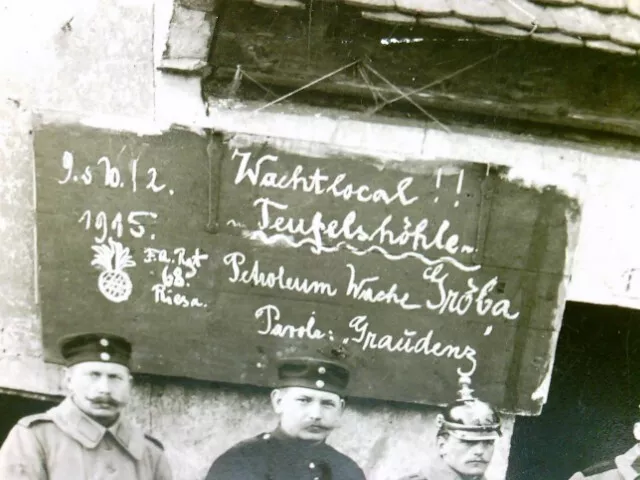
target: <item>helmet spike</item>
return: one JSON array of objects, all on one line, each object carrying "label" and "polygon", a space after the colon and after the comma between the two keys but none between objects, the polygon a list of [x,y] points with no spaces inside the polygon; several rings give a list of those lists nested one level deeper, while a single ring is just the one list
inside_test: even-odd
[{"label": "helmet spike", "polygon": [[471,379],[470,375],[460,375],[459,380],[460,389],[458,391],[458,399],[461,401],[471,401],[475,400],[473,394],[474,390],[471,387]]},{"label": "helmet spike", "polygon": [[473,441],[484,440],[496,440],[501,434],[501,421],[498,412],[489,404],[474,397],[471,385],[471,375],[463,374],[459,373],[457,399],[445,407],[442,413],[437,419],[438,435],[442,435],[446,432],[460,439]]}]

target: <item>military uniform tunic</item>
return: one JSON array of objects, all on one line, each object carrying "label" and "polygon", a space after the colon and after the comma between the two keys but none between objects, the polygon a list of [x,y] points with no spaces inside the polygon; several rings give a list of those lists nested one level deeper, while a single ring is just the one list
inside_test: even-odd
[{"label": "military uniform tunic", "polygon": [[[403,477],[399,480],[460,480],[465,479],[460,474],[448,466],[438,457],[425,469],[421,472]],[[475,480],[486,480],[486,477],[483,475],[479,477],[475,477]]]},{"label": "military uniform tunic", "polygon": [[58,405],[44,413],[22,418],[11,431],[0,449],[0,479],[15,480],[171,480],[172,476],[169,465],[159,442],[143,434],[137,427],[122,419],[109,428],[105,428],[83,413],[69,398]]},{"label": "military uniform tunic", "polygon": [[581,480],[585,479],[596,480],[635,480],[640,478],[640,445],[636,445],[625,453],[616,457],[614,461],[604,462],[588,468],[581,472],[576,472],[569,480]]},{"label": "military uniform tunic", "polygon": [[275,432],[262,434],[234,446],[214,461],[205,479],[208,480],[365,480],[364,474],[358,465],[351,459],[325,443],[297,439],[288,437],[277,429]]}]

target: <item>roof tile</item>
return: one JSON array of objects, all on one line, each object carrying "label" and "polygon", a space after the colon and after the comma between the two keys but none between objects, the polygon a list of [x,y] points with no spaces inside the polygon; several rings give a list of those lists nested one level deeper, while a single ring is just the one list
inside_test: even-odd
[{"label": "roof tile", "polygon": [[597,9],[610,11],[615,10],[619,11],[626,9],[626,0],[578,0],[579,3],[583,5]]},{"label": "roof tile", "polygon": [[441,28],[445,28],[454,30],[467,31],[473,30],[473,24],[463,19],[456,17],[445,17],[441,18],[437,17],[433,18],[425,17],[419,17],[417,21],[421,24]]},{"label": "roof tile", "polygon": [[[420,24],[441,28],[466,31],[476,30],[485,34],[516,38],[529,35],[536,40],[565,45],[586,45],[592,48],[613,52],[627,54],[640,48],[640,0],[325,0],[345,2],[361,10],[363,18],[394,24]],[[256,4],[273,7],[288,7],[303,8],[305,0],[252,0]]]},{"label": "roof tile", "polygon": [[607,22],[610,34],[610,38],[615,42],[627,46],[640,47],[640,20],[629,16],[621,15],[612,15],[608,17]]},{"label": "roof tile", "polygon": [[560,33],[555,32],[553,33],[535,33],[531,36],[535,39],[549,43],[568,45],[575,46],[582,46],[583,42],[578,38]]},{"label": "roof tile", "polygon": [[408,13],[419,13],[428,16],[448,16],[452,13],[452,8],[449,0],[430,0],[427,5],[424,0],[395,0],[397,11]]},{"label": "roof tile", "polygon": [[467,20],[495,23],[504,21],[504,13],[498,5],[496,0],[450,0],[454,11],[461,17]]},{"label": "roof tile", "polygon": [[255,4],[260,6],[273,8],[288,7],[296,8],[301,9],[305,8],[305,4],[297,0],[254,0]]},{"label": "roof tile", "polygon": [[358,7],[363,7],[368,9],[383,10],[393,10],[395,7],[395,0],[343,0],[344,3]]},{"label": "roof tile", "polygon": [[610,52],[623,54],[628,55],[636,55],[637,51],[631,48],[622,46],[616,43],[606,40],[591,40],[584,43],[589,47]]},{"label": "roof tile", "polygon": [[572,7],[570,8],[556,8],[550,9],[560,32],[571,35],[575,35],[588,38],[606,38],[609,36],[605,22],[605,16],[598,12],[582,7]]},{"label": "roof tile", "polygon": [[577,0],[531,0],[537,3],[548,5],[575,5],[577,2]]},{"label": "roof tile", "polygon": [[627,0],[627,9],[629,13],[636,16],[640,16],[640,0]]},{"label": "roof tile", "polygon": [[530,36],[530,31],[517,28],[508,25],[500,24],[496,25],[480,24],[476,24],[475,29],[479,32],[494,36],[512,38],[521,38]]},{"label": "roof tile", "polygon": [[372,12],[362,11],[362,17],[366,19],[373,20],[385,23],[396,24],[400,24],[411,25],[416,23],[417,17],[397,12]]},{"label": "roof tile", "polygon": [[501,6],[505,15],[505,22],[516,27],[531,29],[534,21],[537,26],[536,31],[542,31],[555,30],[557,27],[554,19],[547,9],[532,3],[526,0],[514,0],[508,1],[504,0]]}]

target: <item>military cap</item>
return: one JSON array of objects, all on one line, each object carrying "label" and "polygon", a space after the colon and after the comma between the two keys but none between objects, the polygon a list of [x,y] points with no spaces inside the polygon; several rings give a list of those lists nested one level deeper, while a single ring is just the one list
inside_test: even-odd
[{"label": "military cap", "polygon": [[341,363],[336,361],[310,357],[294,357],[281,359],[278,363],[277,368],[278,376],[277,387],[302,387],[331,392],[344,397],[350,376],[349,369]]},{"label": "military cap", "polygon": [[65,360],[67,367],[79,363],[93,361],[117,363],[128,367],[132,350],[131,343],[123,337],[117,335],[106,333],[80,333],[66,336],[60,339],[59,344],[61,355]]},{"label": "military cap", "polygon": [[438,415],[437,421],[439,428],[438,435],[446,432],[463,440],[479,441],[486,440],[496,440],[501,434],[501,420],[495,409],[490,405],[473,397],[469,377],[463,376],[460,380],[461,388],[458,393],[459,398],[445,407],[444,412]]}]

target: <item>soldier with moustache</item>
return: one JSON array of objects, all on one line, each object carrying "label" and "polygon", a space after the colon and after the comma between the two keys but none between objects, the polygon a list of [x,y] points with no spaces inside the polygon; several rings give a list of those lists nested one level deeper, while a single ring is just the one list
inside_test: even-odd
[{"label": "soldier with moustache", "polygon": [[330,446],[325,442],[330,433],[339,425],[345,405],[345,394],[349,379],[349,370],[341,363],[331,360],[304,357],[286,359],[279,362],[277,386],[271,393],[272,406],[280,421],[276,429],[241,442],[231,448],[214,461],[205,480],[365,480],[364,473],[352,459]]},{"label": "soldier with moustache", "polygon": [[19,480],[172,480],[171,470],[159,441],[145,434],[121,414],[129,400],[132,383],[129,367],[131,344],[120,336],[101,333],[86,333],[63,338],[60,343],[61,352],[66,364],[64,380],[70,394],[57,406],[43,413],[22,418],[13,428],[0,449],[0,479]]},{"label": "soldier with moustache", "polygon": [[495,442],[501,435],[501,420],[495,409],[490,405],[473,397],[469,377],[461,377],[460,381],[461,387],[458,400],[446,406],[443,412],[437,416],[436,421],[438,428],[436,436],[437,455],[432,462],[424,471],[405,477],[401,480],[486,480],[485,474],[494,452]]}]

